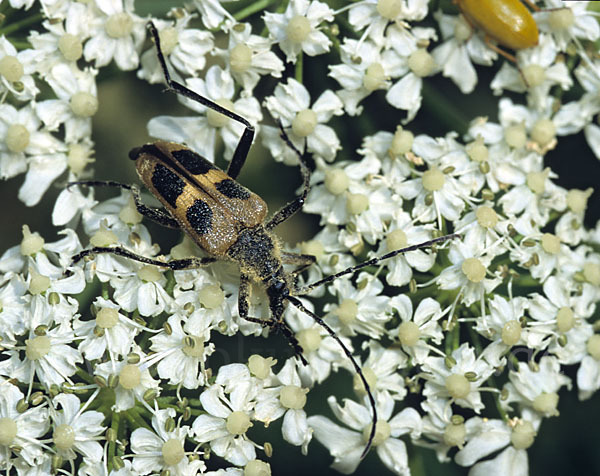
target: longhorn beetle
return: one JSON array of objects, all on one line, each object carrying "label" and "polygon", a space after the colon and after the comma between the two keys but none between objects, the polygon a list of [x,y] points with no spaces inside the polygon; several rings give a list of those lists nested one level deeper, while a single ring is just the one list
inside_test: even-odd
[{"label": "longhorn beetle", "polygon": [[[448,235],[402,249],[371,259],[305,286],[298,286],[297,279],[298,274],[316,261],[314,256],[283,251],[272,229],[302,208],[310,188],[310,170],[305,157],[290,141],[281,125],[281,137],[295,152],[298,157],[303,183],[302,193],[266,221],[267,207],[262,199],[235,181],[247,157],[254,135],[254,128],[246,119],[200,95],[171,79],[160,44],[158,32],[153,23],[149,21],[148,26],[156,46],[158,59],[167,84],[167,90],[191,99],[242,124],[245,128],[226,173],[207,160],[184,145],[160,140],[131,150],[128,157],[135,161],[139,178],[162,204],[166,210],[152,208],[143,204],[138,187],[110,181],[87,181],[73,182],[68,185],[111,186],[131,191],[138,211],[147,218],[167,227],[182,229],[210,256],[170,260],[165,262],[137,255],[121,247],[94,247],[72,257],[72,265],[89,255],[111,253],[143,263],[178,270],[201,267],[219,260],[236,261],[240,270],[238,309],[241,318],[284,334],[293,348],[297,357],[307,366],[301,346],[283,318],[285,306],[288,301],[321,325],[341,347],[359,376],[365,388],[372,411],[372,424],[367,444],[361,457],[365,456],[372,444],[376,429],[377,411],[372,391],[360,367],[348,348],[322,319],[305,307],[296,296],[306,295],[316,287],[403,253],[426,247],[458,236]],[[250,282],[262,283],[268,296],[271,318],[262,319],[248,315]],[[284,269],[283,264],[298,266],[290,272]]]}]

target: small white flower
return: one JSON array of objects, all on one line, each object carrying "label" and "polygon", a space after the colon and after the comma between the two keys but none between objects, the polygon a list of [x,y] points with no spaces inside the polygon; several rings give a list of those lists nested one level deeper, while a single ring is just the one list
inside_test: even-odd
[{"label": "small white flower", "polygon": [[543,356],[538,363],[533,363],[534,367],[525,363],[520,363],[517,370],[509,370],[509,382],[504,386],[508,393],[507,398],[500,401],[502,406],[511,410],[511,402],[517,402],[520,408],[527,407],[545,417],[558,416],[559,391],[561,387],[566,386],[569,390],[571,386],[571,379],[562,373],[558,359],[551,356]]},{"label": "small white flower", "polygon": [[[377,250],[368,255],[374,258],[396,250],[427,241],[432,238],[430,231],[431,225],[415,225],[409,214],[398,208],[395,212],[386,232],[385,239],[381,240]],[[395,286],[402,286],[409,283],[413,276],[413,268],[419,272],[428,272],[436,262],[436,254],[427,249],[419,249],[400,254],[393,258],[382,262],[388,269],[386,280],[388,284]]]},{"label": "small white flower", "polygon": [[[473,466],[469,473],[473,476],[517,476],[528,474],[528,458],[526,450],[533,444],[540,424],[540,419],[525,410],[522,419],[514,419],[506,421],[475,417],[468,419],[466,425],[469,441],[455,456],[455,460],[459,465],[468,467]],[[499,451],[503,450],[495,458],[474,464],[479,460]]]},{"label": "small white flower", "polygon": [[[246,436],[246,432],[252,425],[251,419],[253,410],[256,404],[255,399],[259,390],[258,383],[251,378],[247,367],[239,364],[231,364],[220,368],[216,383],[212,385],[200,395],[200,400],[204,409],[207,413],[199,416],[193,421],[192,427],[196,440],[202,443],[209,442],[212,450],[215,454],[238,466],[243,466],[256,457],[255,444]],[[244,373],[237,371],[242,367],[246,369]]]},{"label": "small white flower", "polygon": [[579,398],[582,400],[588,400],[600,387],[600,338],[598,334],[593,334],[586,343],[586,354],[581,361],[581,364],[577,372],[577,385],[579,392]]},{"label": "small white flower", "polygon": [[[333,129],[326,124],[334,115],[338,116],[343,113],[341,101],[333,91],[329,90],[324,91],[312,105],[310,95],[306,87],[291,77],[286,84],[280,83],[276,87],[273,96],[269,96],[265,101],[265,105],[273,117],[281,122],[294,146],[302,153],[305,147],[307,151],[330,162],[334,160],[336,153],[341,147],[339,139]],[[279,129],[265,126],[263,131],[266,143],[270,149],[272,156],[289,164],[297,163],[298,158],[294,151],[281,139]]]},{"label": "small white flower", "polygon": [[421,407],[425,412],[422,422],[422,430],[423,440],[414,442],[420,446],[426,440],[424,446],[433,447],[440,462],[448,463],[450,459],[447,455],[448,451],[453,447],[463,448],[467,434],[466,426],[464,420],[460,421],[453,421],[452,408],[448,405],[446,399],[429,399],[422,402]]},{"label": "small white flower", "polygon": [[368,40],[362,42],[352,39],[345,38],[343,43],[340,47],[341,63],[330,65],[328,75],[338,82],[343,87],[336,93],[344,103],[344,108],[349,115],[354,116],[362,113],[362,107],[358,105],[362,100],[377,90],[389,88],[390,84],[389,79],[398,62],[396,52],[382,51],[382,45],[377,45]]},{"label": "small white flower", "polygon": [[29,36],[28,40],[42,55],[37,66],[38,71],[45,76],[56,65],[62,63],[73,65],[83,56],[83,43],[89,36],[89,25],[94,16],[90,7],[81,3],[69,3],[65,19],[61,22],[46,20],[43,25],[47,32],[43,33],[32,31]]},{"label": "small white flower", "polygon": [[[100,435],[106,429],[102,424],[104,420],[104,415],[96,411],[85,411],[85,408],[94,400],[89,398],[83,406],[76,395],[70,394],[60,394],[54,397],[50,413],[53,429],[53,441],[62,459],[74,460],[78,453],[99,463],[103,456],[103,450],[98,440]],[[58,405],[62,410],[57,410]]]},{"label": "small white flower", "polygon": [[325,312],[329,313],[327,322],[342,335],[353,336],[360,334],[366,335],[374,339],[380,338],[384,332],[386,323],[392,318],[391,309],[388,296],[382,295],[383,285],[380,280],[367,273],[362,272],[356,277],[357,287],[353,285],[351,279],[337,278],[329,288],[329,293],[337,297],[338,304],[326,304],[324,308]]},{"label": "small white flower", "polygon": [[263,389],[257,396],[257,403],[255,409],[255,419],[264,422],[266,426],[283,416],[282,433],[284,440],[296,446],[302,446],[304,451],[312,437],[312,432],[307,423],[307,416],[304,409],[307,399],[308,389],[303,388],[300,376],[297,371],[297,363],[295,357],[287,360],[283,367],[267,388]]},{"label": "small white flower", "polygon": [[594,191],[590,186],[587,190],[570,189],[567,193],[567,206],[568,208],[558,220],[555,227],[555,232],[562,242],[574,247],[579,244],[585,239],[586,231],[583,220],[587,207],[588,200]]},{"label": "small white flower", "polygon": [[19,192],[19,197],[27,206],[32,206],[38,203],[52,182],[66,169],[67,161],[65,144],[43,129],[40,119],[31,105],[25,106],[18,110],[8,104],[0,104],[0,158],[0,178],[10,178],[27,171],[24,183]]},{"label": "small white flower", "polygon": [[[362,363],[361,368],[371,390],[374,394],[376,402],[379,400],[378,393],[384,393],[389,394],[394,399],[399,401],[403,400],[407,393],[403,376],[400,371],[407,367],[408,361],[405,355],[397,349],[383,347],[377,341],[371,340],[363,343],[363,350],[368,348],[369,354],[366,360]],[[356,394],[363,399],[363,402],[367,402],[365,386],[360,376],[349,364],[347,367],[354,375],[353,380],[353,388]]]},{"label": "small white flower", "polygon": [[478,332],[487,338],[493,341],[500,341],[507,349],[514,346],[521,345],[530,345],[536,348],[540,343],[535,333],[530,339],[528,328],[522,328],[521,321],[524,317],[528,302],[526,298],[518,296],[508,300],[499,295],[494,295],[491,299],[487,300],[488,307],[490,312],[489,315],[485,315],[478,318],[473,328]]},{"label": "small white flower", "polygon": [[152,391],[157,397],[160,393],[159,380],[153,378],[150,373],[148,361],[152,361],[151,357],[146,356],[144,352],[138,346],[134,346],[131,350],[132,354],[138,355],[141,359],[139,363],[130,363],[125,360],[118,361],[112,358],[108,361],[95,366],[94,374],[104,378],[107,382],[110,378],[118,377],[119,385],[114,389],[115,395],[115,402],[112,408],[114,411],[123,412],[132,408],[139,402],[144,402],[148,391]]},{"label": "small white flower", "polygon": [[[436,356],[427,357],[423,365],[423,370],[427,375],[423,395],[428,399],[449,398],[458,405],[465,408],[470,408],[479,414],[484,407],[481,397],[481,393],[479,389],[494,371],[494,368],[480,357],[476,357],[475,351],[468,343],[464,343],[457,349],[452,352],[451,356],[453,360],[452,365],[446,365],[447,358]],[[469,380],[465,374],[470,374]]]},{"label": "small white flower", "polygon": [[364,239],[373,244],[382,234],[397,205],[391,198],[391,191],[370,178],[380,171],[380,163],[378,159],[372,156],[367,156],[359,162],[341,162],[331,167],[321,160],[317,160],[317,169],[312,176],[317,185],[311,189],[304,207],[304,211],[321,215],[321,225],[326,223],[339,225],[352,223],[352,232],[342,238],[342,242],[348,249]]},{"label": "small white flower", "polygon": [[[60,385],[66,382],[70,382],[70,378],[78,369],[77,364],[84,362],[80,352],[74,348],[74,334],[69,325],[63,325],[52,327],[43,335],[36,335],[34,331],[39,325],[50,326],[54,321],[54,307],[40,300],[34,300],[34,304],[25,308],[23,318],[28,325],[28,337],[25,341],[23,346],[18,346],[5,344],[5,347],[13,348],[4,352],[10,357],[0,363],[0,375],[6,375],[24,382],[32,382],[35,376],[37,381],[47,386]],[[22,351],[22,359],[19,355]]]},{"label": "small white flower", "polygon": [[[176,300],[173,304],[173,309],[186,314],[192,313],[190,316],[199,315],[193,327],[202,331],[206,326],[204,321],[217,328],[220,333],[233,336],[239,329],[238,318],[235,308],[237,306],[239,285],[235,283],[229,284],[227,277],[216,276],[207,270],[197,269],[195,270],[182,270],[174,273],[176,284],[173,290],[173,296]],[[173,248],[170,253],[173,254]]]},{"label": "small white flower", "polygon": [[382,42],[385,30],[388,25],[401,23],[407,20],[420,21],[427,15],[428,9],[428,2],[425,0],[419,0],[408,2],[380,2],[376,0],[368,0],[349,6],[348,21],[358,31],[366,29],[365,34],[367,34],[377,42]]},{"label": "small white flower", "polygon": [[458,86],[463,94],[471,94],[477,83],[477,73],[472,63],[487,65],[491,65],[493,60],[497,58],[497,53],[486,45],[480,36],[473,31],[472,27],[468,24],[463,15],[446,15],[440,9],[433,14],[438,22],[444,42],[432,50],[432,55],[438,65],[442,67],[443,76],[448,77]]},{"label": "small white flower", "polygon": [[432,349],[431,345],[426,340],[430,340],[435,344],[439,344],[444,336],[439,321],[447,311],[442,311],[439,303],[433,299],[428,297],[420,301],[413,315],[413,304],[409,297],[405,295],[400,295],[391,297],[390,304],[397,312],[402,322],[398,327],[389,331],[390,336],[398,340],[401,345],[403,350],[410,356],[412,363],[420,365],[424,363],[426,358],[430,353]]},{"label": "small white flower", "polygon": [[52,88],[59,99],[50,99],[39,102],[36,106],[36,112],[49,130],[56,131],[62,124],[65,128],[65,142],[72,143],[91,137],[91,119],[96,113],[99,106],[95,78],[98,70],[88,69],[82,71],[63,63],[59,63],[50,69],[45,79]]},{"label": "small white flower", "polygon": [[234,78],[243,88],[242,96],[251,96],[254,88],[262,76],[268,74],[276,78],[280,78],[284,69],[283,61],[271,50],[273,44],[271,40],[258,35],[252,35],[252,26],[248,23],[240,23],[229,31],[229,48],[221,53],[229,65],[229,70]]},{"label": "small white flower", "polygon": [[0,312],[0,334],[3,340],[14,341],[16,335],[20,335],[24,334],[26,328],[26,324],[22,318],[24,309],[26,305],[26,301],[24,297],[27,290],[27,285],[23,277],[18,274],[10,273],[6,273],[2,275],[0,287],[0,302],[2,302],[2,309]]},{"label": "small white flower", "polygon": [[[509,243],[507,228],[511,221],[494,210],[494,202],[483,202],[465,214],[455,222],[455,232],[465,235],[465,241],[471,243],[480,243],[485,248],[489,248],[493,246],[497,246],[499,251],[509,249],[508,241]],[[504,236],[504,240],[500,239]]]},{"label": "small white flower", "polygon": [[[212,32],[188,28],[188,24],[192,18],[190,14],[182,10],[184,16],[177,16],[174,26],[172,21],[165,21],[157,19],[152,20],[158,31],[163,55],[168,65],[184,75],[195,76],[204,69],[206,62],[206,56],[214,49],[214,38]],[[149,49],[144,52],[141,57],[141,67],[137,73],[138,78],[146,80],[151,83],[164,83],[164,74],[159,64],[156,50],[156,46],[152,45]]]},{"label": "small white flower", "polygon": [[205,471],[206,467],[204,462],[197,458],[191,459],[186,457],[185,446],[186,440],[191,434],[190,426],[177,426],[172,430],[167,430],[166,423],[174,418],[177,412],[172,408],[154,411],[152,419],[152,427],[154,431],[144,428],[136,428],[131,435],[131,449],[134,454],[132,461],[132,466],[135,473],[143,475],[151,473],[158,473],[162,470],[166,470],[177,476],[185,476]]},{"label": "small white flower", "polygon": [[[17,410],[17,406],[25,397],[18,387],[3,379],[0,383],[0,419],[2,423],[3,443],[6,447],[5,451],[0,452],[0,463],[6,470],[10,470],[12,458],[17,456],[21,464],[35,466],[43,462],[46,451],[40,439],[48,431],[50,424],[48,409],[43,406],[30,406],[25,411]],[[10,448],[19,448],[18,452],[13,454]]]},{"label": "small white flower", "polygon": [[2,35],[0,38],[0,91],[3,95],[9,92],[17,99],[23,101],[30,101],[34,99],[39,91],[32,75],[36,71],[37,63],[42,57],[42,52],[37,49],[25,49],[18,51],[9,40]]},{"label": "small white flower", "polygon": [[[334,225],[325,225],[320,232],[315,235],[313,239],[299,244],[300,252],[315,256],[316,260],[316,264],[308,268],[308,275],[306,282],[314,282],[320,279],[325,275],[341,271],[355,264],[355,260],[349,252],[348,248],[340,241],[339,228]],[[314,290],[310,295],[313,296],[319,296],[323,294],[325,290],[324,285]]]},{"label": "small white flower", "polygon": [[[311,416],[308,420],[309,424],[314,430],[314,437],[327,448],[335,459],[331,467],[343,474],[350,474],[355,471],[361,460],[360,456],[365,447],[365,442],[371,427],[371,415],[369,409],[350,400],[345,401],[344,407],[339,406],[334,396],[329,396],[328,402],[336,417],[351,429],[340,426],[323,416]],[[394,406],[394,400],[388,395],[382,394],[378,403],[378,417],[377,428],[373,444],[379,457],[384,465],[397,475],[406,476],[410,475],[407,451],[404,443],[399,437],[408,433],[414,438],[419,436],[421,431],[421,419],[417,411],[412,408],[406,408],[399,413],[392,417]]]},{"label": "small white flower", "polygon": [[159,268],[153,265],[143,265],[137,266],[137,262],[134,266],[136,270],[111,279],[111,284],[115,290],[113,297],[116,303],[120,305],[125,311],[132,312],[137,308],[142,316],[155,316],[169,308],[172,298],[165,289],[166,279]]},{"label": "small white flower", "polygon": [[443,270],[436,279],[440,289],[453,289],[460,288],[461,300],[466,306],[478,301],[482,301],[486,293],[489,293],[501,283],[501,278],[497,276],[488,276],[488,269],[494,257],[498,254],[497,247],[490,246],[486,249],[482,248],[481,243],[464,240],[460,242],[455,240],[450,244],[448,257],[452,264]]},{"label": "small white flower", "polygon": [[[453,140],[444,138],[436,139],[420,136],[415,139],[414,151],[428,163],[428,170],[414,173],[420,177],[397,184],[397,191],[405,200],[416,199],[411,215],[417,220],[423,222],[429,222],[437,219],[438,229],[442,229],[442,217],[451,221],[457,220],[464,208],[466,203],[470,201],[470,187],[465,187],[463,180],[463,169],[471,168],[468,164],[464,151],[457,149]],[[477,183],[474,187],[479,187]]]},{"label": "small white flower", "polygon": [[224,22],[222,26],[223,30],[229,28],[231,24],[235,24],[235,20],[233,17],[221,4],[227,2],[237,0],[193,0],[193,3],[201,14],[202,21],[207,29],[216,29]]},{"label": "small white flower", "polygon": [[[392,73],[393,78],[400,78],[394,85],[390,87],[386,94],[386,99],[388,103],[397,108],[407,111],[407,117],[401,122],[406,123],[412,121],[421,107],[422,97],[423,78],[434,74],[439,71],[440,67],[435,61],[434,57],[428,52],[426,48],[418,47],[418,40],[410,51],[396,52],[398,56],[396,68]],[[420,37],[415,39],[425,41],[432,39],[435,35],[434,29],[422,29]],[[417,31],[413,32],[416,36]]]},{"label": "small white flower", "polygon": [[588,10],[589,5],[584,2],[573,2],[566,4],[560,0],[545,0],[545,8],[535,14],[536,24],[541,31],[551,33],[558,47],[562,51],[566,51],[569,44],[577,39],[584,39],[592,41],[596,41],[600,36],[600,28],[594,13]]},{"label": "small white flower", "polygon": [[119,306],[99,296],[94,303],[96,311],[95,319],[87,321],[80,320],[74,321],[74,332],[81,339],[79,349],[89,361],[99,359],[107,352],[113,358],[126,355],[129,351],[139,330],[136,324],[120,312]]},{"label": "small white flower", "polygon": [[[299,369],[303,382],[320,383],[328,378],[332,370],[337,370],[340,366],[347,367],[347,358],[340,345],[327,331],[310,317],[290,305],[286,310],[285,319],[299,342],[303,350],[303,356],[309,365],[303,366]],[[351,340],[344,336],[338,336],[345,346],[352,352]],[[303,305],[312,311],[312,305],[304,301]]]},{"label": "small white flower", "polygon": [[[560,86],[564,91],[571,88],[573,81],[566,65],[562,62],[556,61],[558,50],[554,41],[550,35],[540,34],[538,45],[534,47],[521,50],[517,53],[518,64],[521,69],[522,73],[508,62],[504,62],[500,70],[490,84],[490,86],[496,95],[501,95],[504,89],[517,92],[528,92],[529,101],[532,109],[539,109],[546,103],[550,90],[554,86]],[[527,79],[528,84],[524,83],[523,76]]]},{"label": "small white flower", "polygon": [[539,232],[532,224],[546,224],[552,210],[563,211],[566,205],[566,195],[563,189],[550,180],[557,177],[548,167],[541,171],[535,171],[527,173],[525,183],[512,188],[498,200],[504,213],[509,216],[517,216],[518,218],[512,221],[513,227],[520,233],[527,236]]},{"label": "small white flower", "polygon": [[[154,353],[151,358],[153,363],[158,362],[157,369],[159,377],[168,380],[170,384],[176,385],[180,384],[189,389],[194,389],[206,384],[205,360],[214,352],[214,344],[209,342],[210,338],[210,322],[201,310],[184,317],[176,314],[169,317],[168,322],[170,329],[170,333],[162,332],[151,338],[152,344],[150,348]],[[185,324],[181,324],[185,318]]]},{"label": "small white flower", "polygon": [[138,52],[145,37],[145,23],[144,19],[134,14],[134,0],[96,0],[95,4],[97,8],[96,16],[89,25],[90,33],[90,38],[84,45],[84,56],[87,61],[94,61],[97,68],[108,65],[113,59],[118,67],[123,70],[131,70],[137,68],[139,59]]},{"label": "small white flower", "polygon": [[314,56],[328,52],[332,42],[318,29],[319,25],[324,21],[330,22],[334,19],[333,12],[327,4],[314,0],[291,0],[283,14],[265,12],[263,18],[271,36],[275,39],[281,49],[286,55],[287,62],[295,63],[299,53],[303,52],[310,56]]}]

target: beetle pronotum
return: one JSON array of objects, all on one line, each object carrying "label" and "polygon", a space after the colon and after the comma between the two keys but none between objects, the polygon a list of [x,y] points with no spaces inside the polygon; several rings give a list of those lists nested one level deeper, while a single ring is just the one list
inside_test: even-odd
[{"label": "beetle pronotum", "polygon": [[[73,257],[73,265],[87,256],[102,253],[111,253],[147,264],[178,270],[201,267],[218,260],[236,261],[240,269],[240,281],[238,309],[241,318],[282,333],[286,336],[300,361],[307,364],[298,341],[283,318],[287,301],[311,317],[329,333],[342,348],[364,385],[372,411],[372,426],[362,457],[368,452],[376,432],[377,414],[375,400],[369,385],[360,367],[348,348],[322,319],[304,306],[296,296],[306,295],[317,287],[363,268],[406,252],[428,247],[459,235],[448,235],[391,252],[356,265],[307,285],[299,286],[296,281],[299,273],[315,262],[314,256],[283,251],[272,229],[301,209],[310,189],[310,170],[303,154],[291,143],[282,127],[281,136],[297,155],[303,179],[302,193],[277,212],[266,222],[267,206],[261,198],[235,181],[245,161],[254,136],[254,128],[246,119],[197,94],[171,78],[161,49],[159,35],[152,21],[148,25],[156,45],[158,58],[169,90],[195,101],[244,125],[244,130],[226,173],[200,155],[183,145],[161,140],[135,148],[128,155],[135,162],[140,179],[162,204],[166,211],[143,205],[138,187],[110,181],[90,181],[74,182],[68,185],[113,186],[131,191],[138,211],[146,217],[164,226],[181,229],[210,256],[170,260],[166,262],[137,255],[121,247],[95,247],[81,252]],[[248,315],[250,282],[262,283],[268,297],[271,317],[266,320]],[[298,268],[290,272],[284,269],[284,265],[294,265]]]}]

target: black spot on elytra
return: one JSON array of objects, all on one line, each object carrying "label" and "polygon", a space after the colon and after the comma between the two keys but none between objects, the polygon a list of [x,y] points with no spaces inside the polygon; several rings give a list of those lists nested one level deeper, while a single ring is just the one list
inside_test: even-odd
[{"label": "black spot on elytra", "polygon": [[207,203],[199,199],[197,199],[186,211],[186,218],[194,230],[201,235],[206,233],[211,229],[212,223],[212,211]]},{"label": "black spot on elytra", "polygon": [[199,175],[206,174],[209,170],[217,168],[213,164],[200,155],[188,149],[181,149],[179,150],[175,150],[171,152],[173,156],[185,170],[194,175]]},{"label": "black spot on elytra", "polygon": [[153,185],[159,194],[174,208],[176,208],[176,198],[181,195],[185,186],[184,181],[176,174],[161,164],[157,164],[153,171],[151,180]]},{"label": "black spot on elytra", "polygon": [[244,200],[247,200],[250,196],[249,191],[240,185],[232,179],[225,179],[215,184],[215,188],[222,194],[229,198]]}]

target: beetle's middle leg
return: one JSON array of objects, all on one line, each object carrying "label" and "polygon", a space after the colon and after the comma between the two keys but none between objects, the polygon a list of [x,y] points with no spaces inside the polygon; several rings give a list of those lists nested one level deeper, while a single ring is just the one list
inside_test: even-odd
[{"label": "beetle's middle leg", "polygon": [[134,185],[127,184],[111,181],[79,181],[67,183],[67,188],[76,185],[81,185],[91,187],[115,187],[131,191],[137,211],[142,215],[158,224],[169,228],[180,229],[180,225],[178,223],[170,214],[165,211],[145,205],[142,200],[139,188]]}]

